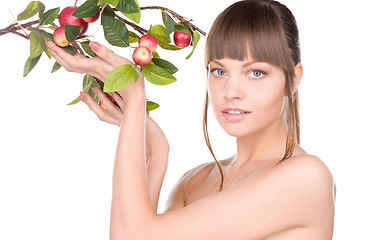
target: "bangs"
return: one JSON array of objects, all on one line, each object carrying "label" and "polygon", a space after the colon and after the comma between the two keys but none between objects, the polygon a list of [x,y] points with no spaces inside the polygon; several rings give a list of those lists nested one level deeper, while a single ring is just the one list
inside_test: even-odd
[{"label": "bangs", "polygon": [[242,61],[250,59],[261,62],[266,62],[273,65],[282,67],[285,70],[290,69],[292,60],[285,35],[279,18],[270,5],[268,7],[265,2],[257,2],[257,4],[248,1],[234,3],[219,15],[213,24],[207,38],[205,50],[205,63],[207,68],[210,61],[228,58]]}]

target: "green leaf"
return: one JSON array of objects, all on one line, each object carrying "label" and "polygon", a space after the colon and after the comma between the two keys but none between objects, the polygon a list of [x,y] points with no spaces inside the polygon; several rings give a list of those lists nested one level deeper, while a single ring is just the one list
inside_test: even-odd
[{"label": "green leaf", "polygon": [[132,64],[124,64],[126,65],[121,65],[115,68],[110,72],[106,78],[104,86],[104,92],[113,92],[117,91],[126,87],[135,76],[134,77],[136,70],[130,65]]},{"label": "green leaf", "polygon": [[173,74],[177,72],[178,70],[172,63],[163,59],[157,58],[152,58],[152,63],[153,61],[155,65],[160,67],[164,69],[170,73],[171,74]]},{"label": "green leaf", "polygon": [[171,50],[176,51],[176,50],[180,50],[183,48],[179,48],[174,45],[169,44],[158,41],[158,45],[162,48],[167,50]]},{"label": "green leaf", "polygon": [[138,42],[140,38],[136,33],[129,31],[129,42],[132,43]]},{"label": "green leaf", "polygon": [[17,18],[18,21],[25,20],[29,18],[34,16],[38,11],[38,5],[39,1],[31,1],[28,5],[25,10],[18,15]]},{"label": "green leaf", "polygon": [[155,25],[151,27],[149,31],[150,34],[154,35],[159,42],[170,43],[171,41],[170,37],[167,33],[166,35],[166,28],[164,26],[160,25]]},{"label": "green leaf", "polygon": [[174,21],[166,12],[162,11],[162,16],[163,22],[166,27],[166,34],[168,35],[175,31],[175,27],[176,23]]},{"label": "green leaf", "polygon": [[142,67],[142,72],[145,78],[150,82],[157,85],[166,85],[175,82],[176,80],[169,72],[158,66],[154,65],[147,65]]},{"label": "green leaf", "polygon": [[77,52],[77,48],[76,48],[73,46],[70,45],[62,48],[62,49],[66,51],[68,53],[72,55],[75,55]]},{"label": "green leaf", "polygon": [[175,25],[175,32],[181,32],[188,33],[189,31],[187,28],[181,25]]},{"label": "green leaf", "polygon": [[153,58],[161,59],[159,58],[161,58],[157,52],[156,50],[153,54],[152,52]]},{"label": "green leaf", "polygon": [[97,82],[94,77],[88,74],[86,74],[83,79],[83,91],[88,92],[93,99],[97,101],[97,95],[93,92],[92,88],[95,87],[99,87],[98,83]]},{"label": "green leaf", "polygon": [[126,27],[124,23],[119,20],[112,17],[106,16],[102,16],[102,23],[106,40],[112,45],[120,47],[128,47],[129,45],[129,32]]},{"label": "green leaf", "polygon": [[115,18],[115,12],[109,5],[105,5],[107,6],[103,9],[101,19],[101,23],[103,26],[103,20],[104,16],[106,16],[110,17]]},{"label": "green leaf", "polygon": [[97,6],[98,0],[87,0],[80,6],[78,8],[72,15],[79,18],[85,18],[94,16],[100,9],[98,5]]},{"label": "green leaf", "polygon": [[[51,53],[49,49],[46,45],[45,40],[52,41],[53,41],[53,39],[52,34],[46,32],[46,31],[39,29],[33,29],[30,35],[31,47],[31,58],[38,56],[40,53],[40,48],[45,52],[49,59],[52,57]],[[32,55],[32,51],[35,51],[33,54]],[[32,50],[32,44],[34,49]]]},{"label": "green leaf", "polygon": [[124,15],[136,23],[139,23],[141,18],[141,15],[140,6],[137,0],[134,0],[137,5],[139,9],[139,12],[137,13],[128,13],[130,14],[123,13]]},{"label": "green leaf", "polygon": [[43,14],[40,20],[40,25],[47,25],[52,23],[57,17],[60,11],[60,8],[59,7],[49,10]]},{"label": "green leaf", "polygon": [[37,31],[32,31],[30,35],[30,58],[32,59],[37,57],[41,55],[43,51],[43,47],[41,45],[39,41],[39,33],[38,35]]},{"label": "green leaf", "polygon": [[137,71],[134,66],[132,66],[133,72],[133,76],[135,80],[135,82],[137,82],[140,76],[138,72]]},{"label": "green leaf", "polygon": [[71,102],[66,105],[74,105],[78,103],[79,101],[80,103],[80,98],[78,97]]},{"label": "green leaf", "polygon": [[138,13],[140,12],[140,8],[136,1],[134,0],[119,0],[119,2],[116,8],[120,11],[125,14]]},{"label": "green leaf", "polygon": [[99,0],[98,3],[98,5],[107,4],[109,4],[115,7],[118,6],[119,0]]},{"label": "green leaf", "polygon": [[59,70],[62,66],[56,61],[52,68],[51,74],[52,73],[53,73]]},{"label": "green leaf", "polygon": [[78,37],[81,32],[83,28],[81,26],[73,25],[66,25],[64,26],[65,30],[65,34],[66,38],[69,42],[73,42]]},{"label": "green leaf", "polygon": [[84,42],[80,42],[81,45],[84,50],[89,56],[94,57],[98,56],[91,48],[89,45],[90,41],[86,41]]},{"label": "green leaf", "polygon": [[[35,31],[37,31],[42,37],[44,39],[48,41],[53,41],[53,36],[52,34],[45,31],[41,29],[35,29]],[[44,41],[42,42],[46,45]]]},{"label": "green leaf", "polygon": [[45,10],[45,6],[42,2],[38,2],[38,7],[37,7],[40,20],[41,19],[43,14]]},{"label": "green leaf", "polygon": [[157,109],[160,105],[156,103],[151,101],[147,101],[146,104],[146,111],[151,111]]},{"label": "green leaf", "polygon": [[38,56],[32,59],[29,57],[26,62],[24,66],[23,78],[24,76],[25,78],[34,67],[35,67],[39,60],[41,56],[41,55]]},{"label": "green leaf", "polygon": [[192,56],[192,55],[198,43],[200,38],[200,35],[196,30],[193,35],[193,47],[192,52],[185,58],[188,59]]}]

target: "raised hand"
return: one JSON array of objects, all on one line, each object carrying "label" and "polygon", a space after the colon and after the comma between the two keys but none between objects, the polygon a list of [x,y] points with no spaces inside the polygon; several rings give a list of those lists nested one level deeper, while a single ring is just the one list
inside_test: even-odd
[{"label": "raised hand", "polygon": [[[92,49],[99,57],[88,58],[83,55],[78,53],[73,56],[63,50],[54,43],[50,41],[46,43],[48,47],[51,51],[53,56],[57,61],[60,64],[68,71],[71,72],[84,73],[89,74],[101,80],[101,81],[105,81],[108,74],[116,67],[120,65],[127,64],[132,64],[129,60],[116,54],[110,50],[99,43],[95,42],[91,42],[89,45]],[[123,96],[124,101],[125,100],[138,94],[141,98],[145,95],[145,91],[143,77],[139,69],[138,71],[140,76],[137,82],[133,81],[132,80],[128,86],[118,92]]]}]

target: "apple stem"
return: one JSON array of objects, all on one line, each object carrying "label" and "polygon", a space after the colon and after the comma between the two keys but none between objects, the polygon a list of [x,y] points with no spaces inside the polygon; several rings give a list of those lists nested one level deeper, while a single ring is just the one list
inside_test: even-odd
[{"label": "apple stem", "polygon": [[78,0],[76,0],[74,6],[75,8],[77,5]]}]

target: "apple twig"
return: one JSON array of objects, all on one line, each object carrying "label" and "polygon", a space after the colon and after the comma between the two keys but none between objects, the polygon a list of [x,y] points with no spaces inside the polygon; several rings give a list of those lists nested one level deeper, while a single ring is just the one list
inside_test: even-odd
[{"label": "apple twig", "polygon": [[170,13],[177,19],[181,22],[183,22],[188,24],[194,29],[201,33],[202,35],[206,36],[206,33],[202,30],[190,22],[193,20],[188,20],[184,17],[180,15],[172,10],[165,7],[155,6],[149,6],[147,7],[143,7],[139,8],[142,10],[151,9],[157,9],[164,10]]},{"label": "apple twig", "polygon": [[[27,22],[29,23],[21,24],[20,26],[16,23],[14,23],[3,29],[0,29],[0,36],[9,33],[14,33],[23,28],[27,28],[32,26],[36,24],[39,24],[39,20],[34,20],[36,21]],[[28,39],[30,38],[23,35],[24,38]],[[17,35],[21,36],[22,34],[21,35],[17,34]]]},{"label": "apple twig", "polygon": [[[15,21],[10,25],[4,29],[0,29],[0,36],[4,35],[8,33],[12,33],[22,37],[26,39],[29,39],[29,37],[25,32],[26,36],[17,31],[21,29],[25,31],[24,29],[32,26],[36,24],[39,24],[39,20],[35,20],[24,24],[20,24],[16,21]],[[142,10],[151,9],[159,9],[163,11],[166,11],[173,15],[174,18],[179,21],[185,23],[189,24],[194,30],[196,30],[205,36],[206,34],[205,32],[190,22],[193,20],[188,20],[184,17],[180,15],[172,10],[165,7],[155,6],[149,6],[147,7],[143,7],[139,8]],[[126,24],[127,24],[132,27],[138,32],[143,35],[149,32],[145,29],[134,23],[123,18],[116,14],[116,18],[117,18]],[[115,8],[112,9],[115,11],[120,11]]]},{"label": "apple twig", "polygon": [[[132,27],[141,34],[143,35],[147,33],[148,31],[145,29],[136,24],[125,19],[116,14],[115,13],[116,18],[117,18],[123,22],[131,26]],[[115,8],[114,12],[116,10]]]}]

